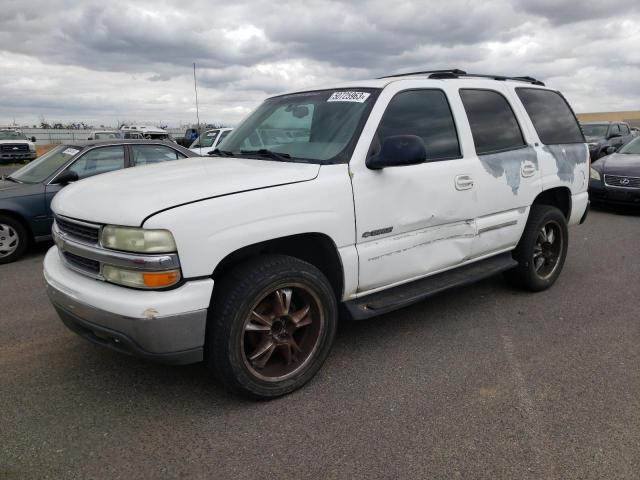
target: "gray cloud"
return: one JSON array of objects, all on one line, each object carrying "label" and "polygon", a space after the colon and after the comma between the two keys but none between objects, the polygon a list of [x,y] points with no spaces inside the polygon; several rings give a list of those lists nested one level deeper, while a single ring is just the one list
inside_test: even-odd
[{"label": "gray cloud", "polygon": [[635,80],[640,72],[640,7],[632,2],[574,2],[558,0],[426,1],[338,1],[334,0],[213,2],[197,0],[186,3],[160,0],[112,1],[33,0],[29,2],[5,0],[0,13],[0,124],[15,118],[31,123],[41,114],[61,119],[108,121],[116,116],[149,120],[161,118],[174,123],[193,120],[192,62],[198,62],[201,108],[208,119],[235,123],[266,95],[349,79],[374,77],[395,72],[457,66],[471,71],[537,76],[563,91],[578,111],[593,110],[637,109],[640,102],[640,88]]}]

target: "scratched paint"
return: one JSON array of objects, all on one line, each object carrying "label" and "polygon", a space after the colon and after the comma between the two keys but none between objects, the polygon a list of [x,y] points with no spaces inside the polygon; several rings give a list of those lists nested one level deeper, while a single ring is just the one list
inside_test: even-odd
[{"label": "scratched paint", "polygon": [[536,151],[533,147],[528,146],[521,149],[498,153],[483,155],[479,156],[481,163],[486,171],[496,178],[500,178],[504,175],[507,183],[515,196],[517,194],[521,181],[521,170],[524,163],[529,161],[538,169],[538,160]]},{"label": "scratched paint", "polygon": [[573,183],[575,178],[575,172],[578,165],[583,164],[587,161],[588,153],[586,144],[562,144],[560,145],[550,145],[543,147],[545,151],[549,152],[554,158],[558,169],[558,177],[563,181]]}]

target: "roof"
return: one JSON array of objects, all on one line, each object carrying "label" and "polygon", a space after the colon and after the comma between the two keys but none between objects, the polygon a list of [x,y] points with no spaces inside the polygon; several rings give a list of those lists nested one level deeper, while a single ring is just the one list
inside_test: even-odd
[{"label": "roof", "polygon": [[[468,73],[458,69],[449,69],[445,70],[437,70],[414,72],[402,73],[373,79],[352,81],[325,85],[305,91],[309,91],[326,90],[348,88],[372,88],[381,89],[395,82],[413,80],[430,80],[437,84],[444,81],[450,81],[457,80],[461,81],[490,82],[497,82],[516,83],[520,85],[527,84],[534,87],[545,87],[544,83],[534,78],[526,76],[510,76]],[[296,91],[290,91],[275,95],[275,97],[283,95],[303,92],[305,90],[298,90]]]},{"label": "roof", "polygon": [[116,138],[112,139],[77,141],[65,142],[60,145],[65,146],[83,148],[96,146],[119,145],[135,145],[139,144],[143,145],[147,144],[154,145],[163,145],[168,146],[188,156],[198,156],[186,148],[172,142],[159,140],[133,139],[121,139]]}]

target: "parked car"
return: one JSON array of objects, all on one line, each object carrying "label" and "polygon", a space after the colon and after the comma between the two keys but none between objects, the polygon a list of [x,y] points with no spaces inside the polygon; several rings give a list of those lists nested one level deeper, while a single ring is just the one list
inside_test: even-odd
[{"label": "parked car", "polygon": [[232,131],[232,128],[218,128],[207,130],[190,145],[189,149],[194,152],[202,156],[211,154],[228,134]]},{"label": "parked car", "polygon": [[607,151],[608,155],[592,163],[590,173],[589,193],[592,200],[597,203],[631,205],[640,205],[640,137],[636,137],[617,151],[611,146]]},{"label": "parked car", "polygon": [[185,130],[185,134],[181,137],[174,139],[178,144],[187,148],[198,138],[198,130],[195,128],[189,128]]},{"label": "parked car", "polygon": [[[329,354],[337,326],[339,306],[353,319],[365,319],[417,302],[444,290],[504,271],[517,284],[534,292],[549,288],[561,274],[568,246],[568,226],[583,222],[588,204],[589,153],[575,116],[563,96],[534,79],[480,76],[452,70],[391,77],[269,98],[244,120],[224,142],[215,159],[195,158],[136,171],[115,172],[68,187],[53,200],[55,245],[44,258],[44,272],[51,301],[65,324],[88,340],[127,353],[177,364],[205,361],[230,389],[251,397],[272,398],[290,392],[311,380]],[[252,147],[265,130],[274,143]]]},{"label": "parked car", "polygon": [[173,143],[177,143],[175,141],[167,131],[161,128],[144,126],[122,126],[119,131],[124,134],[125,138],[142,138],[152,140],[162,140],[169,141]]},{"label": "parked car", "polygon": [[195,154],[181,147],[155,141],[135,140],[88,141],[81,145],[71,144],[60,145],[12,174],[0,179],[0,263],[8,263],[19,259],[25,252],[30,243],[50,240],[53,218],[50,205],[53,198],[61,189],[70,183],[110,171],[141,165],[145,165],[196,156]]},{"label": "parked car", "polygon": [[103,140],[120,139],[125,138],[123,133],[119,131],[113,130],[103,130],[99,131],[92,131],[89,136],[87,140]]},{"label": "parked car", "polygon": [[582,129],[589,146],[590,155],[592,162],[607,154],[607,149],[612,146],[617,150],[633,138],[629,125],[623,122],[593,122],[581,124]]},{"label": "parked car", "polygon": [[21,131],[13,129],[0,129],[0,164],[5,164],[20,163],[25,161],[29,161],[37,157],[35,146],[36,138],[32,136],[29,140]]}]

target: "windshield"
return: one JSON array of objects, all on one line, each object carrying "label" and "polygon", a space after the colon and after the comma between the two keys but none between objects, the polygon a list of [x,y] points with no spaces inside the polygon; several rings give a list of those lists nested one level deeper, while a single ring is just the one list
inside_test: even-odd
[{"label": "windshield", "polygon": [[608,125],[604,124],[593,124],[589,125],[582,125],[583,134],[587,137],[605,137],[608,129]]},{"label": "windshield", "polygon": [[378,93],[376,89],[355,88],[342,90],[326,90],[279,96],[267,100],[261,105],[219,144],[219,149],[224,153],[236,156],[245,156],[260,150],[274,152],[292,161],[300,160],[321,163],[347,162],[355,145],[358,135],[364,124]]},{"label": "windshield", "polygon": [[97,140],[112,139],[116,139],[123,138],[123,134],[119,132],[96,132],[94,136],[95,139]]},{"label": "windshield", "polygon": [[206,132],[196,139],[190,147],[191,148],[207,148],[212,146],[219,133],[219,130],[212,130]]},{"label": "windshield", "polygon": [[0,140],[26,140],[26,139],[25,135],[21,133],[16,131],[6,130],[0,130]]},{"label": "windshield", "polygon": [[618,153],[625,154],[640,154],[640,137],[637,137],[622,147],[618,152]]},{"label": "windshield", "polygon": [[24,183],[39,183],[44,181],[61,167],[67,163],[73,156],[80,152],[78,148],[67,146],[58,146],[15,172],[9,177]]}]

